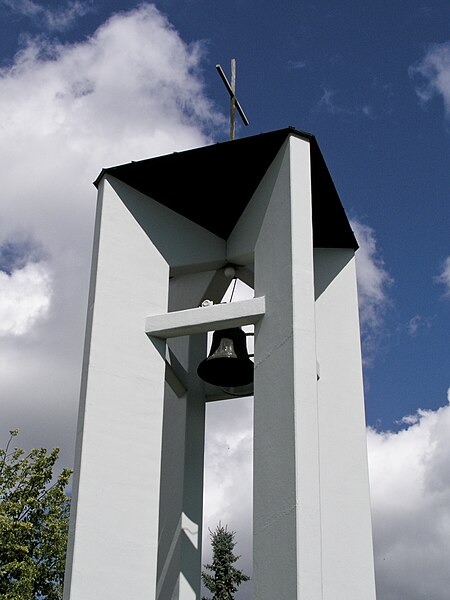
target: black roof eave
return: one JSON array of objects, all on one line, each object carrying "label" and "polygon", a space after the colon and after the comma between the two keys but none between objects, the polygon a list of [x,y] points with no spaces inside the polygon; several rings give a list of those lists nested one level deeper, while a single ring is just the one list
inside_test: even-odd
[{"label": "black roof eave", "polygon": [[[310,142],[311,150],[311,174],[312,182],[314,247],[336,247],[357,249],[357,244],[333,181],[314,135],[289,127],[284,129],[178,152],[102,169],[94,184],[97,188],[104,175],[110,174],[144,194],[165,205],[223,238],[227,239],[272,161],[289,135],[294,135]],[[225,185],[217,185],[231,174],[239,184],[239,194],[231,195]],[[226,213],[217,218],[217,206],[226,206]]]}]

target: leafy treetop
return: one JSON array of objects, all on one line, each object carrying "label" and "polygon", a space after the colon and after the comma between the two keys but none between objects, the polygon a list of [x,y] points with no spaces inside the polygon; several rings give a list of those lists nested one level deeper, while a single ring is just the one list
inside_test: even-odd
[{"label": "leafy treetop", "polygon": [[67,541],[70,500],[65,492],[71,475],[71,469],[64,469],[54,481],[53,477],[53,469],[58,457],[59,449],[55,449],[48,454],[45,448],[31,450],[28,454],[18,448],[10,449],[12,439],[18,435],[18,429],[10,431],[10,438],[6,447],[0,451],[0,600],[60,600],[62,596]]}]

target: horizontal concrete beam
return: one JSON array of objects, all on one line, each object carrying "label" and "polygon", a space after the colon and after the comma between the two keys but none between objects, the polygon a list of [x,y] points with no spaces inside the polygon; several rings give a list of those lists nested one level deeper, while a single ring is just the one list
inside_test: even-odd
[{"label": "horizontal concrete beam", "polygon": [[208,306],[150,316],[146,318],[145,331],[149,337],[155,337],[164,339],[174,337],[202,333],[212,330],[217,330],[253,324],[260,320],[265,313],[265,298],[261,297],[229,303]]}]

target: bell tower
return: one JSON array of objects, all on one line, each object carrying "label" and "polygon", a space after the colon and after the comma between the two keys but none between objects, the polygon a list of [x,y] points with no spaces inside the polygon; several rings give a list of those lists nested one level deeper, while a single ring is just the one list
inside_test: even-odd
[{"label": "bell tower", "polygon": [[[97,180],[98,201],[77,441],[77,453],[64,600],[124,600],[200,600],[203,469],[205,403],[226,397],[215,376],[198,376],[207,357],[206,332],[215,330],[218,355],[208,362],[227,361],[224,339],[231,340],[235,350],[238,343],[229,332],[252,323],[255,328],[254,380],[242,393],[254,393],[254,436],[253,579],[256,600],[375,600],[372,540],[355,266],[356,241],[314,135],[289,128],[102,170]],[[228,285],[230,266],[238,278],[254,288],[254,299],[219,304]],[[235,172],[235,188],[226,184],[224,173]]]}]

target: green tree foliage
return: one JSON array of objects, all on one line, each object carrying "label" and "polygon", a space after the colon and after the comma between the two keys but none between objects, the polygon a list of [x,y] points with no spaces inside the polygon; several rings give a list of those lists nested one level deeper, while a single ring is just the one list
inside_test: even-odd
[{"label": "green tree foliage", "polygon": [[[234,563],[241,557],[234,555],[233,550],[236,544],[234,540],[235,532],[227,530],[226,526],[224,527],[219,524],[215,530],[210,532],[210,536],[213,553],[213,563],[204,565],[206,570],[213,574],[209,574],[205,571],[202,572],[202,580],[204,585],[213,595],[211,600],[233,600],[238,587],[241,583],[249,580],[250,578],[240,570],[235,568]],[[208,600],[206,597],[202,600]]]},{"label": "green tree foliage", "polygon": [[59,449],[55,449],[48,454],[46,449],[34,449],[28,454],[17,448],[10,450],[12,439],[18,434],[18,430],[12,430],[10,439],[5,449],[0,449],[0,600],[60,600],[62,596],[67,538],[70,501],[65,492],[71,473],[70,469],[64,469],[55,481],[53,478],[53,469],[58,457]]}]

